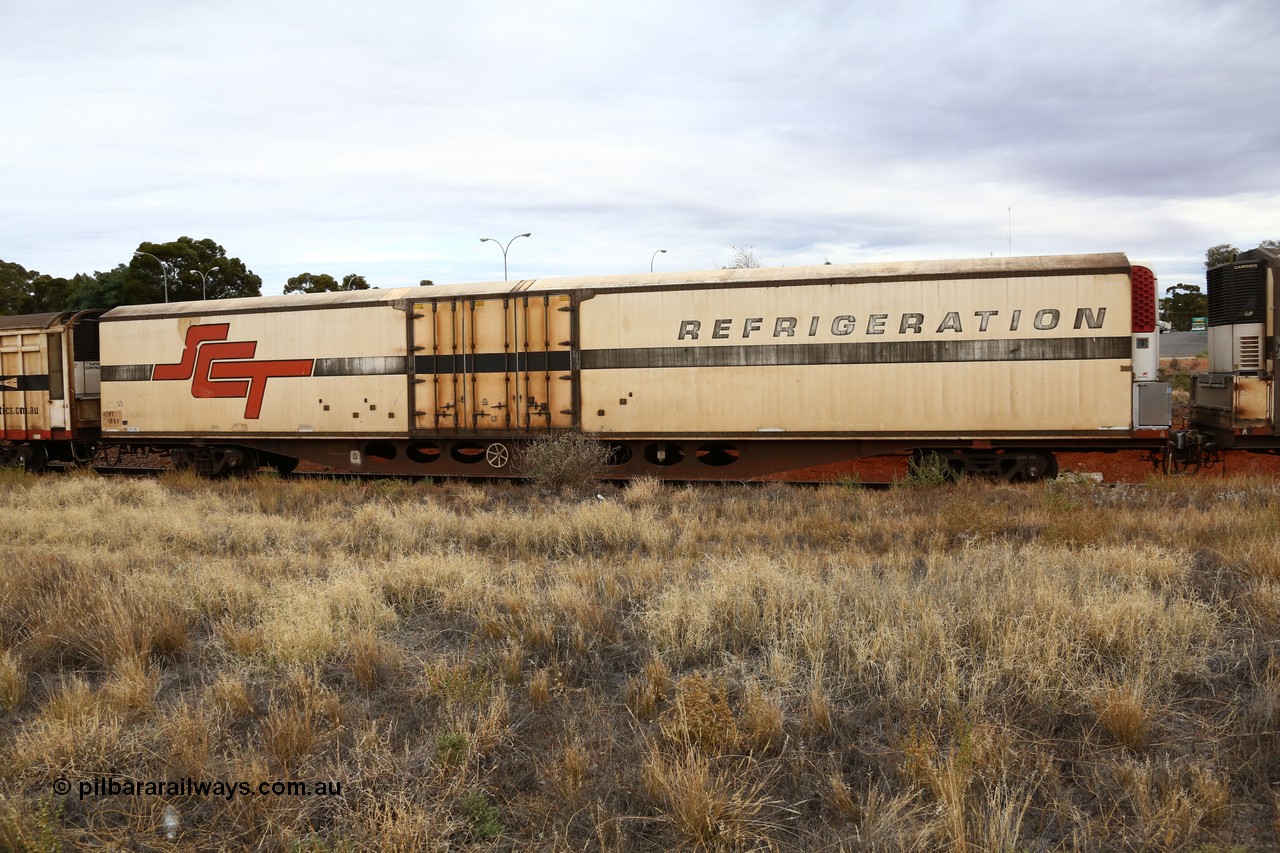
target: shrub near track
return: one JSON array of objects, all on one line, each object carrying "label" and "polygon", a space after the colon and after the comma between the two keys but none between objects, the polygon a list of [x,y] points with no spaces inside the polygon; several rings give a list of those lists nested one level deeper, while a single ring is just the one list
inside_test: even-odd
[{"label": "shrub near track", "polygon": [[[119,481],[78,474],[39,479],[7,474],[0,493],[0,533],[8,546],[0,582],[0,850],[112,847],[325,850],[532,849],[1218,850],[1264,849],[1275,844],[1280,713],[1280,489],[1267,480],[1167,480],[1113,490],[1069,483],[1016,487],[964,483],[940,489],[677,487],[642,480],[607,500],[559,498],[511,485],[194,480]],[[141,780],[334,780],[341,797],[77,796],[78,782],[109,776]],[[58,778],[73,783],[67,797],[51,792]]]}]

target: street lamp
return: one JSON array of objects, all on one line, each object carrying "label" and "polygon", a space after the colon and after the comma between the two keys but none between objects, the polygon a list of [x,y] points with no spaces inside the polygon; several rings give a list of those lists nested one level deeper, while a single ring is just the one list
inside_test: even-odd
[{"label": "street lamp", "polygon": [[[190,273],[200,275],[202,279],[202,300],[207,300],[207,275],[205,272],[198,270],[191,270]],[[220,267],[216,266],[209,269],[209,273],[219,271]]]},{"label": "street lamp", "polygon": [[655,251],[651,257],[650,272],[653,273],[654,262],[655,257],[656,259],[656,254],[661,253],[665,253],[668,251],[665,249],[660,249]]},{"label": "street lamp", "polygon": [[519,237],[531,237],[531,232],[525,232],[527,233],[519,234],[509,240],[505,246],[494,238],[480,238],[480,242],[493,242],[499,246],[503,254],[504,270],[504,281],[507,281],[507,252],[512,242]]},{"label": "street lamp", "polygon": [[167,268],[165,263],[155,255],[149,253],[138,251],[133,252],[134,256],[142,255],[155,259],[160,266],[162,271],[162,278],[164,290],[164,302],[168,302]]}]

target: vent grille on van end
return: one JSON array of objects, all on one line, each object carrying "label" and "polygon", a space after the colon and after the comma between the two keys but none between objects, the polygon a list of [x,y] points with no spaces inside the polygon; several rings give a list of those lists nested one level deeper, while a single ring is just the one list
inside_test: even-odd
[{"label": "vent grille on van end", "polygon": [[1260,370],[1262,366],[1261,340],[1259,336],[1242,336],[1238,340],[1236,371],[1253,371]]}]

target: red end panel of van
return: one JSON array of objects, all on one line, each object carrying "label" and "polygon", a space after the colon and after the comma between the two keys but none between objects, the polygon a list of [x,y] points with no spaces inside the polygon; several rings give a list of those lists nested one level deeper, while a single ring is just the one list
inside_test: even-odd
[{"label": "red end panel of van", "polygon": [[1157,312],[1156,301],[1156,277],[1150,269],[1140,266],[1132,266],[1131,271],[1132,318],[1132,333],[1153,333],[1156,329]]}]

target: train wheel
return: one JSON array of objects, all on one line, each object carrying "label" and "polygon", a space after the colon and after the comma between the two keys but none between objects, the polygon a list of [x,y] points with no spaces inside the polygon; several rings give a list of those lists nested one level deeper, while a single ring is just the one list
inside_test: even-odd
[{"label": "train wheel", "polygon": [[1046,452],[1034,452],[1010,454],[1007,458],[1009,462],[1004,468],[1000,479],[1009,482],[1036,482],[1056,478],[1059,469],[1056,459],[1052,453]]},{"label": "train wheel", "polygon": [[267,460],[267,464],[277,472],[282,477],[287,476],[295,471],[299,463],[298,459],[292,457],[277,455],[273,455]]},{"label": "train wheel", "polygon": [[44,471],[47,466],[49,459],[47,451],[42,444],[29,444],[18,447],[17,458],[28,472],[37,473]]},{"label": "train wheel", "polygon": [[1047,452],[1042,455],[1043,462],[1038,475],[1030,480],[1037,481],[1054,479],[1058,476],[1059,468],[1055,455]]},{"label": "train wheel", "polygon": [[236,447],[222,449],[219,453],[221,464],[220,469],[214,471],[214,475],[226,475],[240,477],[249,476],[255,473],[259,465],[258,455],[254,450]]}]

